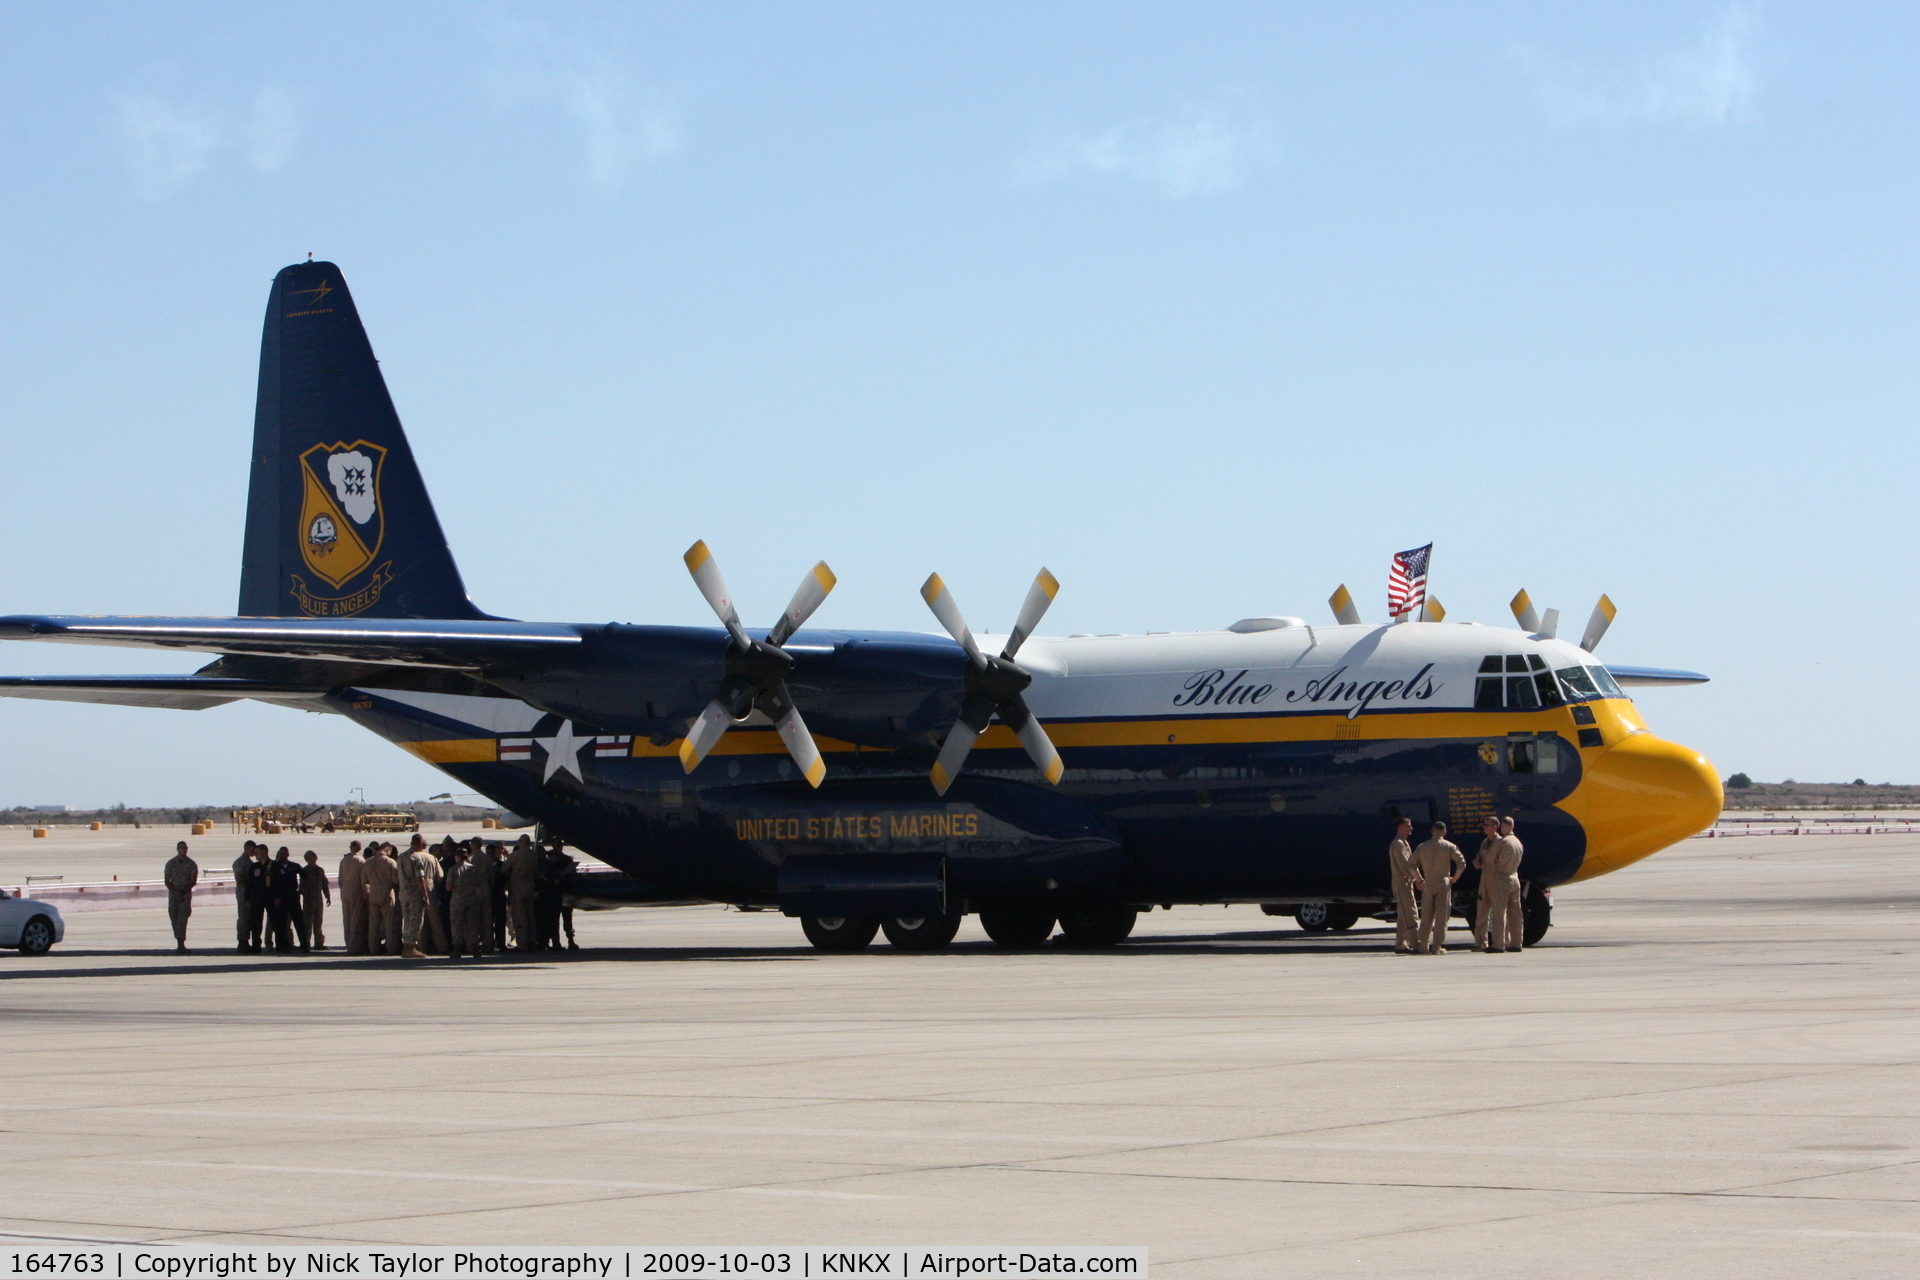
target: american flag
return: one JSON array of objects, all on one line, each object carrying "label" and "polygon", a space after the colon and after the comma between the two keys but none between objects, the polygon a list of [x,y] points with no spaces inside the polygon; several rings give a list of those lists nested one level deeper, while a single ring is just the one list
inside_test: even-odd
[{"label": "american flag", "polygon": [[1388,613],[1396,617],[1410,613],[1421,606],[1425,599],[1429,560],[1433,543],[1420,548],[1399,552],[1393,556],[1390,570],[1388,594]]}]

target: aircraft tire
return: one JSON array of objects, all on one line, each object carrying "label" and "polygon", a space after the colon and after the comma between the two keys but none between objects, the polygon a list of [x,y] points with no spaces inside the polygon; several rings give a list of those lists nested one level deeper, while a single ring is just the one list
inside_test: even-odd
[{"label": "aircraft tire", "polygon": [[1310,933],[1325,932],[1330,926],[1331,908],[1325,903],[1301,903],[1294,910],[1295,919],[1301,929]]},{"label": "aircraft tire", "polygon": [[982,908],[978,913],[980,924],[991,940],[1005,949],[1030,949],[1043,945],[1052,934],[1056,918],[1048,909],[1035,907]]},{"label": "aircraft tire", "polygon": [[1523,927],[1523,945],[1530,947],[1539,943],[1551,927],[1551,901],[1543,887],[1530,884],[1524,889],[1522,903]]},{"label": "aircraft tire", "polygon": [[816,950],[833,953],[851,953],[863,950],[869,946],[881,926],[877,919],[849,917],[801,917],[802,928],[807,939]]},{"label": "aircraft tire", "polygon": [[1069,945],[1083,947],[1112,947],[1122,942],[1131,934],[1139,913],[1134,908],[1118,906],[1098,906],[1061,913],[1058,921],[1064,941]]},{"label": "aircraft tire", "polygon": [[51,922],[46,916],[34,916],[23,928],[17,946],[21,953],[31,955],[45,954],[53,946],[54,930]]},{"label": "aircraft tire", "polygon": [[890,944],[897,950],[913,952],[931,952],[943,949],[951,943],[961,923],[962,915],[955,913],[940,917],[914,918],[888,918],[881,921],[880,926]]},{"label": "aircraft tire", "polygon": [[1351,929],[1358,922],[1359,913],[1350,908],[1334,906],[1328,906],[1326,928],[1333,931],[1343,932]]}]

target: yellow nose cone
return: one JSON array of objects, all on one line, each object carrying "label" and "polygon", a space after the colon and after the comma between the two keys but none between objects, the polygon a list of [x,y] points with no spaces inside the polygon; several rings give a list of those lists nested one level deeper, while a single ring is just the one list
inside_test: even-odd
[{"label": "yellow nose cone", "polygon": [[1580,822],[1588,838],[1585,859],[1573,879],[1581,880],[1618,869],[1710,827],[1720,815],[1725,797],[1713,764],[1694,750],[1643,732],[1627,736],[1611,748],[1586,759],[1583,779],[1575,794],[1562,804]]}]

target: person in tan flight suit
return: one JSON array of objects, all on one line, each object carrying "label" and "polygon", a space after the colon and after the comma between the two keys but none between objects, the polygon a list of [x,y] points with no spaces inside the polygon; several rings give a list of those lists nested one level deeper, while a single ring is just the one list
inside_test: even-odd
[{"label": "person in tan flight suit", "polygon": [[176,953],[187,954],[186,938],[188,923],[192,907],[191,896],[199,877],[199,869],[196,862],[190,857],[187,843],[183,841],[177,843],[175,856],[164,865],[163,878],[168,895],[169,918],[176,941]]},{"label": "person in tan flight suit", "polygon": [[438,861],[425,851],[423,840],[416,836],[418,847],[409,849],[398,861],[399,895],[402,910],[401,955],[407,958],[425,958],[419,945],[423,928],[431,910],[434,873],[424,863],[433,862],[436,870]]},{"label": "person in tan flight suit", "polygon": [[1444,939],[1451,911],[1451,886],[1465,870],[1465,858],[1457,847],[1446,838],[1447,828],[1443,821],[1432,824],[1431,837],[1414,850],[1413,859],[1422,894],[1420,905],[1420,946],[1426,955],[1445,954]]},{"label": "person in tan flight suit", "polygon": [[[446,954],[448,949],[445,929],[436,907],[435,891],[444,880],[444,869],[438,856],[428,848],[424,835],[414,834],[408,852],[399,860],[403,871],[403,907],[407,872],[418,876],[424,881],[422,918],[412,935],[411,946],[420,951],[423,940],[436,954]],[[403,941],[408,936],[403,921]]]},{"label": "person in tan flight suit", "polygon": [[463,952],[477,959],[485,949],[486,940],[482,917],[486,906],[487,886],[482,868],[474,863],[468,847],[456,846],[453,855],[453,866],[449,875],[450,957],[459,957]]},{"label": "person in tan flight suit", "polygon": [[400,950],[400,939],[392,924],[392,916],[399,879],[399,866],[382,845],[377,842],[370,846],[372,853],[366,860],[365,875],[369,929],[369,946],[372,954],[397,954]]},{"label": "person in tan flight suit", "polygon": [[1500,818],[1495,845],[1485,856],[1490,865],[1482,871],[1483,894],[1487,905],[1487,950],[1520,953],[1524,942],[1524,923],[1521,882],[1518,873],[1525,849],[1514,833],[1514,820],[1510,815]]},{"label": "person in tan flight suit", "polygon": [[1490,869],[1496,860],[1494,854],[1499,838],[1499,818],[1489,814],[1482,822],[1483,837],[1478,850],[1471,862],[1472,867],[1481,872],[1480,885],[1476,901],[1476,910],[1473,928],[1473,949],[1476,953],[1486,951],[1488,908],[1495,875]]},{"label": "person in tan flight suit", "polygon": [[338,878],[344,944],[348,955],[363,955],[368,953],[367,895],[366,888],[366,862],[361,852],[361,842],[353,841],[339,866]]},{"label": "person in tan flight suit", "polygon": [[1410,839],[1413,825],[1411,818],[1403,818],[1398,821],[1395,834],[1388,851],[1391,881],[1395,899],[1396,921],[1395,954],[1416,954],[1419,924]]},{"label": "person in tan flight suit", "polygon": [[325,950],[324,933],[325,907],[331,904],[332,896],[328,878],[319,863],[317,852],[309,850],[304,853],[304,865],[300,868],[301,884],[301,910],[304,917],[308,939],[313,950]]},{"label": "person in tan flight suit", "polygon": [[536,946],[533,903],[540,864],[540,851],[527,835],[521,835],[505,863],[508,879],[510,915],[516,950],[531,951]]},{"label": "person in tan flight suit", "polygon": [[247,884],[249,872],[253,862],[254,841],[247,840],[242,852],[232,865],[235,888],[235,899],[237,914],[237,949],[244,954],[249,948],[249,912],[247,898]]}]

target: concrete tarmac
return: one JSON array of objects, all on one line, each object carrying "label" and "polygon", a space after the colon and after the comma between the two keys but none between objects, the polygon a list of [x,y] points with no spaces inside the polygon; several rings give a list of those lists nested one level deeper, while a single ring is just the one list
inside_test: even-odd
[{"label": "concrete tarmac", "polygon": [[[1919,838],[1883,835],[1695,840],[1613,875],[1559,891],[1549,940],[1523,955],[1474,956],[1457,926],[1446,957],[1394,957],[1388,925],[1314,936],[1247,906],[1152,912],[1129,945],[1109,951],[998,952],[971,921],[947,953],[824,956],[807,949],[793,920],[706,907],[578,914],[579,956],[463,962],[233,955],[230,909],[195,914],[190,957],[175,957],[162,910],[73,916],[66,944],[41,959],[0,953],[0,1245],[37,1240],[422,1244],[1147,1244],[1156,1276],[1909,1276],[1920,1270]],[[205,866],[231,862],[238,837],[194,840]],[[150,863],[154,875],[178,833],[154,831]],[[0,881],[14,869],[15,841],[0,841]]]}]

